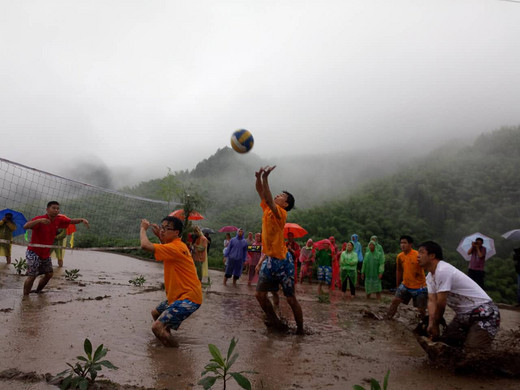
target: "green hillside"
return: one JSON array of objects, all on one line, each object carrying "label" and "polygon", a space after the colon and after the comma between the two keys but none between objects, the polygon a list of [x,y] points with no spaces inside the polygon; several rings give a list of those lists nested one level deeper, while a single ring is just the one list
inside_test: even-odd
[{"label": "green hillside", "polygon": [[[520,242],[513,242],[502,239],[500,235],[509,230],[520,227],[520,128],[505,128],[479,137],[472,146],[461,149],[445,148],[437,150],[422,159],[418,159],[399,173],[367,184],[351,196],[307,210],[298,210],[291,215],[291,220],[304,226],[314,238],[323,238],[333,234],[342,241],[356,232],[365,244],[371,235],[377,235],[386,251],[390,270],[391,262],[399,250],[398,241],[401,234],[410,234],[417,242],[432,239],[443,245],[446,259],[465,271],[467,264],[456,251],[457,244],[463,236],[479,231],[495,239],[497,255],[489,260],[487,267],[487,291],[496,299],[503,302],[515,302],[516,277],[511,257],[513,246],[520,246]],[[385,279],[393,283],[392,275],[385,275]]]}]

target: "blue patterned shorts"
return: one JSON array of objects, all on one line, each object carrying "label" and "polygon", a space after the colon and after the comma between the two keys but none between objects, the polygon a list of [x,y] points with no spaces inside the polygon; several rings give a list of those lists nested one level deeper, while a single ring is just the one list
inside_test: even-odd
[{"label": "blue patterned shorts", "polygon": [[417,289],[413,289],[407,288],[402,282],[397,289],[395,295],[398,298],[402,300],[404,304],[408,304],[412,298],[413,300],[413,306],[419,308],[426,308],[428,300],[428,292],[426,287],[421,288]]},{"label": "blue patterned shorts", "polygon": [[281,286],[285,297],[290,297],[294,296],[294,288],[295,284],[294,277],[294,263],[286,258],[282,260],[267,256],[262,264],[259,275],[259,279],[255,290],[264,292],[267,291],[278,291],[281,284]]},{"label": "blue patterned shorts", "polygon": [[166,325],[173,330],[177,330],[183,321],[187,318],[199,308],[201,304],[197,304],[187,299],[175,301],[170,305],[167,300],[160,303],[155,309],[160,313],[158,320]]},{"label": "blue patterned shorts", "polygon": [[53,273],[52,262],[50,257],[42,259],[34,252],[30,250],[26,250],[26,260],[28,268],[26,274],[29,276],[36,276],[44,274]]},{"label": "blue patterned shorts", "polygon": [[329,285],[331,284],[332,278],[332,267],[330,266],[318,266],[317,273],[317,277],[318,281],[322,281],[327,283]]}]

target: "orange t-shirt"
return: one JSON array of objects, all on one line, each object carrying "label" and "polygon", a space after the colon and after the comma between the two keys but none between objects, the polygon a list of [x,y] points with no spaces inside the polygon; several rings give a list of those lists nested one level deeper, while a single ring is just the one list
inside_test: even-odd
[{"label": "orange t-shirt", "polygon": [[274,216],[272,211],[263,199],[260,205],[263,211],[262,224],[262,252],[268,256],[280,259],[286,259],[287,250],[283,234],[283,230],[287,219],[287,211],[281,207],[275,204],[275,205],[280,216],[280,220]]},{"label": "orange t-shirt", "polygon": [[408,288],[413,289],[418,289],[426,286],[426,282],[425,273],[424,269],[419,265],[418,260],[418,252],[413,249],[407,254],[403,252],[399,253],[396,260],[397,265],[401,264],[401,267],[403,271],[403,279],[402,283]]},{"label": "orange t-shirt", "polygon": [[169,305],[175,301],[187,299],[198,304],[202,304],[202,291],[201,284],[198,278],[194,262],[186,245],[182,242],[180,238],[176,238],[172,242],[165,244],[154,244],[155,252],[154,251],[155,259],[164,263],[164,279],[167,298]]}]

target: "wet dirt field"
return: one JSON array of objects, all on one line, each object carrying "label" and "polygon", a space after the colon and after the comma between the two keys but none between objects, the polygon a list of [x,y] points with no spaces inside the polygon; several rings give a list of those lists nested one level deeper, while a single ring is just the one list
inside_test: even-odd
[{"label": "wet dirt field", "polygon": [[[248,287],[242,279],[237,287],[222,285],[222,273],[211,271],[212,284],[205,289],[203,305],[173,334],[180,343],[180,348],[166,348],[156,340],[151,331],[151,309],[166,297],[160,288],[163,278],[161,264],[119,255],[76,250],[66,252],[64,268],[55,268],[55,273],[43,294],[32,294],[22,301],[22,288],[25,277],[17,275],[14,267],[0,260],[0,374],[0,389],[51,389],[55,387],[38,378],[45,373],[55,374],[66,369],[66,362],[75,363],[77,355],[83,355],[83,340],[88,337],[95,347],[102,343],[110,350],[105,358],[120,368],[116,372],[103,369],[101,378],[108,379],[126,389],[140,387],[152,389],[199,389],[200,373],[211,358],[207,345],[213,342],[225,353],[232,337],[240,339],[236,349],[240,355],[232,370],[255,370],[258,374],[248,374],[254,389],[351,389],[355,383],[370,387],[367,381],[371,376],[381,381],[389,369],[389,389],[518,389],[520,382],[516,379],[474,374],[462,376],[433,366],[411,332],[415,325],[414,310],[401,306],[398,318],[392,321],[378,320],[386,312],[391,295],[384,296],[382,303],[366,300],[361,290],[354,301],[345,301],[337,290],[332,294],[329,302],[319,303],[316,292],[317,285],[297,285],[297,295],[302,305],[307,336],[267,332],[263,322],[263,315],[254,297],[254,287]],[[501,309],[502,327],[497,343],[520,334],[520,311]],[[36,379],[11,380],[5,373],[10,369],[17,369],[24,373],[36,372]],[[290,310],[282,296],[280,310],[291,326],[295,324]],[[80,269],[81,276],[74,282],[65,280],[65,270]],[[132,286],[128,281],[140,275],[147,279],[143,287]],[[25,248],[13,246],[13,261],[24,255]],[[231,382],[227,389],[239,389],[235,383]]]}]

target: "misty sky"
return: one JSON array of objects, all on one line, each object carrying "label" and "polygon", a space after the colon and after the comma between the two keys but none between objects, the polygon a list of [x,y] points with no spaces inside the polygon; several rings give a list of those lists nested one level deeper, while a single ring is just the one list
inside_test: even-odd
[{"label": "misty sky", "polygon": [[254,152],[266,159],[284,154],[348,152],[354,148],[394,147],[397,153],[406,153],[407,148],[457,136],[471,137],[507,125],[520,125],[520,3],[496,0],[375,1],[235,0],[159,1],[73,0],[18,1],[0,0],[0,127],[2,135],[1,157],[60,175],[66,166],[89,162],[127,173],[128,180],[164,176],[168,166],[175,170],[194,168],[197,162],[212,155],[219,147],[227,146],[233,129],[248,128],[255,137]]}]

